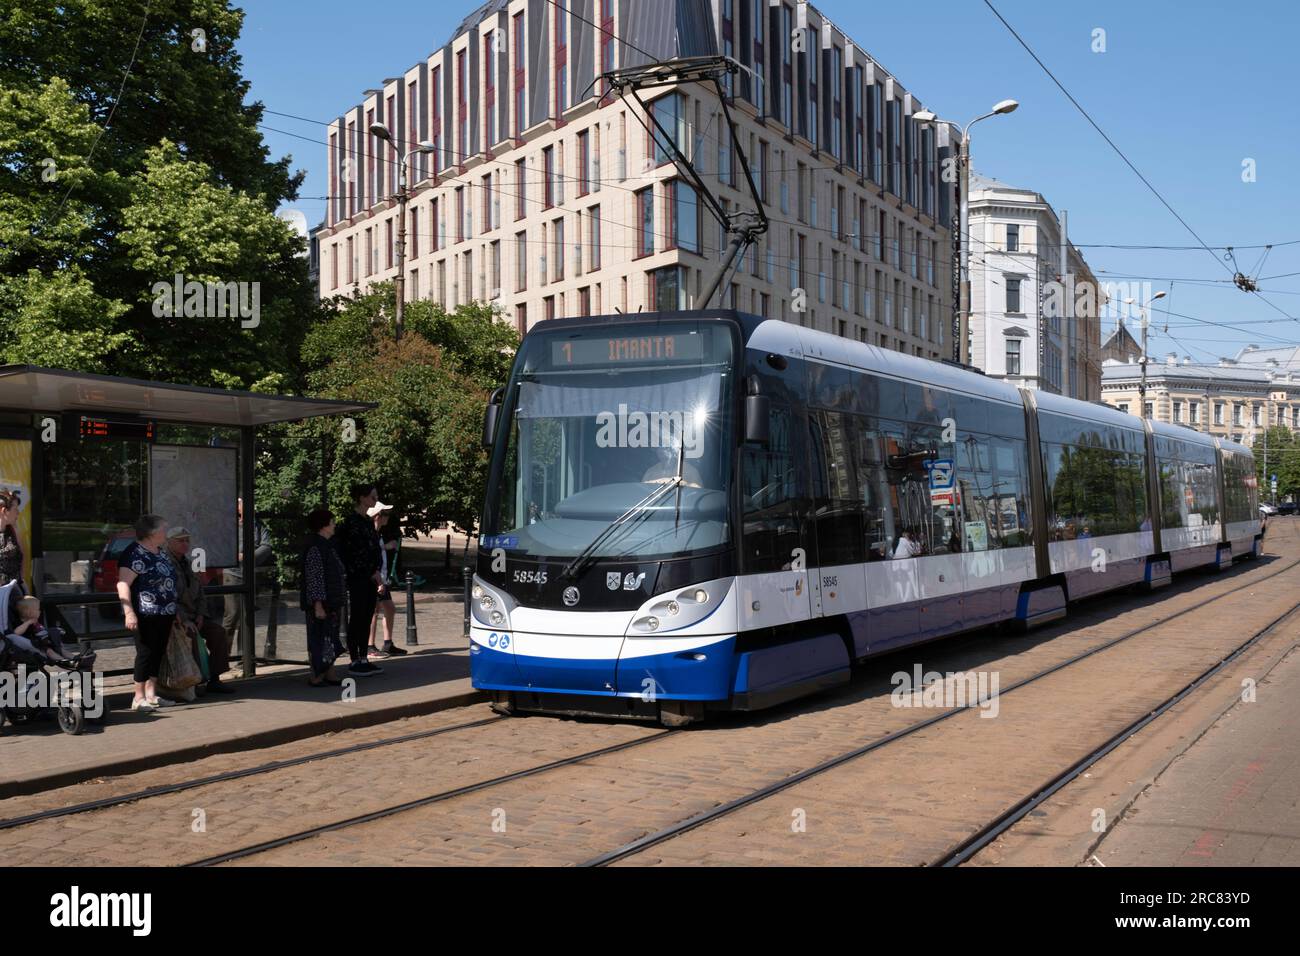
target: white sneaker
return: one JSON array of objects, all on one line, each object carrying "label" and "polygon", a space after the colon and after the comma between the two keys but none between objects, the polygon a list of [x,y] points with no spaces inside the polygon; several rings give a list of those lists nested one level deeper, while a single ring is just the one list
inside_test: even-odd
[{"label": "white sneaker", "polygon": [[175,706],[176,702],[166,698],[160,697],[156,697],[147,700],[155,708],[159,708]]},{"label": "white sneaker", "polygon": [[157,709],[157,705],[144,698],[134,699],[130,707],[131,711],[153,711]]}]

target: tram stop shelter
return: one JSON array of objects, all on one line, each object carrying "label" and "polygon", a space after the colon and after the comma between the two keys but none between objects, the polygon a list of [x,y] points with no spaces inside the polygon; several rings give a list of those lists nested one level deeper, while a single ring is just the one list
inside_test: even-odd
[{"label": "tram stop shelter", "polygon": [[[201,548],[207,595],[241,594],[244,605],[240,638],[244,676],[252,676],[256,667],[253,627],[257,583],[254,560],[254,460],[258,427],[322,416],[359,414],[374,404],[170,384],[26,365],[0,365],[0,490],[19,491],[21,504],[17,527],[24,557],[22,574],[27,590],[40,598],[45,612],[81,644],[126,637],[116,593],[116,559],[133,538],[132,525],[139,513],[156,513],[190,531],[196,556]],[[224,569],[242,569],[242,583],[222,583]],[[241,523],[237,520],[237,498],[246,502]]]}]

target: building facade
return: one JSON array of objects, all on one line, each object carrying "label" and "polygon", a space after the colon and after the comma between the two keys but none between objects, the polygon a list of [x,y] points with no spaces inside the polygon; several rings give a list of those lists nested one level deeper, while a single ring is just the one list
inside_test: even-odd
[{"label": "building facade", "polygon": [[[1225,357],[1219,364],[1199,364],[1171,353],[1147,366],[1146,417],[1187,427],[1249,445],[1262,433],[1265,426],[1284,426],[1300,432],[1300,369],[1256,368]],[[1142,415],[1140,400],[1141,365],[1137,358],[1130,362],[1107,362],[1102,369],[1102,400],[1130,414]]]},{"label": "building facade", "polygon": [[[956,150],[951,128],[912,122],[920,101],[809,3],[730,0],[491,0],[463,22],[445,46],[373,90],[328,127],[331,202],[318,232],[321,297],[355,294],[396,274],[398,150],[366,131],[383,122],[406,150],[427,142],[434,151],[410,156],[405,297],[431,299],[449,309],[470,301],[492,303],[521,330],[543,318],[699,307],[698,295],[718,264],[727,236],[634,108],[597,80],[605,70],[678,56],[726,54],[747,68],[729,83],[731,110],[771,226],[747,254],[714,302],[933,359],[951,355],[955,297],[950,223],[955,212],[954,187],[939,176],[940,163]],[[728,209],[752,207],[752,198],[716,96],[699,84],[645,91],[642,98]]]},{"label": "building facade", "polygon": [[1041,194],[972,174],[969,213],[971,244],[971,362],[987,374],[1081,400],[1094,401],[1101,397],[1101,351],[1099,318],[1106,299],[1080,252],[1066,241],[1063,257],[1063,223]]}]

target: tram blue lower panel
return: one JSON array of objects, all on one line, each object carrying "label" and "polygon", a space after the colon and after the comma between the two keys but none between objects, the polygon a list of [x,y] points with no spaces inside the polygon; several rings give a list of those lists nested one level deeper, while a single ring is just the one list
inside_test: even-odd
[{"label": "tram blue lower panel", "polygon": [[849,680],[851,664],[846,646],[839,634],[824,634],[770,647],[735,654],[732,702],[740,709],[758,709]]},{"label": "tram blue lower panel", "polygon": [[1213,543],[1189,548],[1170,551],[1170,559],[1171,569],[1174,573],[1194,568],[1201,567],[1215,563],[1217,556],[1218,544]]},{"label": "tram blue lower panel", "polygon": [[492,649],[476,643],[470,643],[470,666],[472,686],[479,689],[510,689],[525,690],[513,654]]},{"label": "tram blue lower panel", "polygon": [[688,700],[723,700],[729,696],[736,639],[734,635],[710,644],[676,652],[619,659],[617,667],[617,688],[619,696],[647,697],[653,692],[655,699]]},{"label": "tram blue lower panel", "polygon": [[946,635],[990,625],[1015,616],[1020,584],[1012,584],[923,601],[870,609],[849,616],[857,656],[862,657],[900,648]]},{"label": "tram blue lower panel", "polygon": [[1146,572],[1147,556],[1109,562],[1103,571],[1093,571],[1091,567],[1065,573],[1069,600],[1072,601],[1096,594],[1138,583],[1144,580]]}]

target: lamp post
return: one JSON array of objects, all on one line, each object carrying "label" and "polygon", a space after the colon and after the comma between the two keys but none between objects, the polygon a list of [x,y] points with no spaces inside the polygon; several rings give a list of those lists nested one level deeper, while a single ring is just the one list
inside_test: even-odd
[{"label": "lamp post", "polygon": [[396,149],[399,158],[397,195],[399,210],[396,244],[397,273],[395,279],[396,306],[395,311],[395,340],[400,341],[404,327],[404,282],[407,191],[407,168],[410,156],[416,153],[431,153],[437,148],[427,141],[420,144],[403,154],[385,124],[377,122],[372,124],[369,129],[370,133],[380,140],[388,143]]},{"label": "lamp post", "polygon": [[[1148,335],[1149,321],[1146,309],[1151,303],[1166,296],[1167,292],[1162,290],[1158,292],[1149,300],[1139,306],[1141,337],[1140,377],[1139,392],[1140,417],[1147,418],[1145,397],[1147,389],[1148,341]],[[1135,300],[1128,297],[1124,302],[1129,305],[1133,304]]]},{"label": "lamp post", "polygon": [[[969,365],[969,320],[971,297],[969,270],[969,247],[970,129],[976,123],[993,116],[1008,114],[1016,110],[1019,103],[1013,99],[1006,99],[995,104],[991,111],[972,120],[963,127],[959,149],[959,188],[960,210],[959,234],[960,250],[959,317],[959,359],[962,365]],[[913,119],[924,124],[941,122],[933,111],[924,110],[913,113]]]}]

